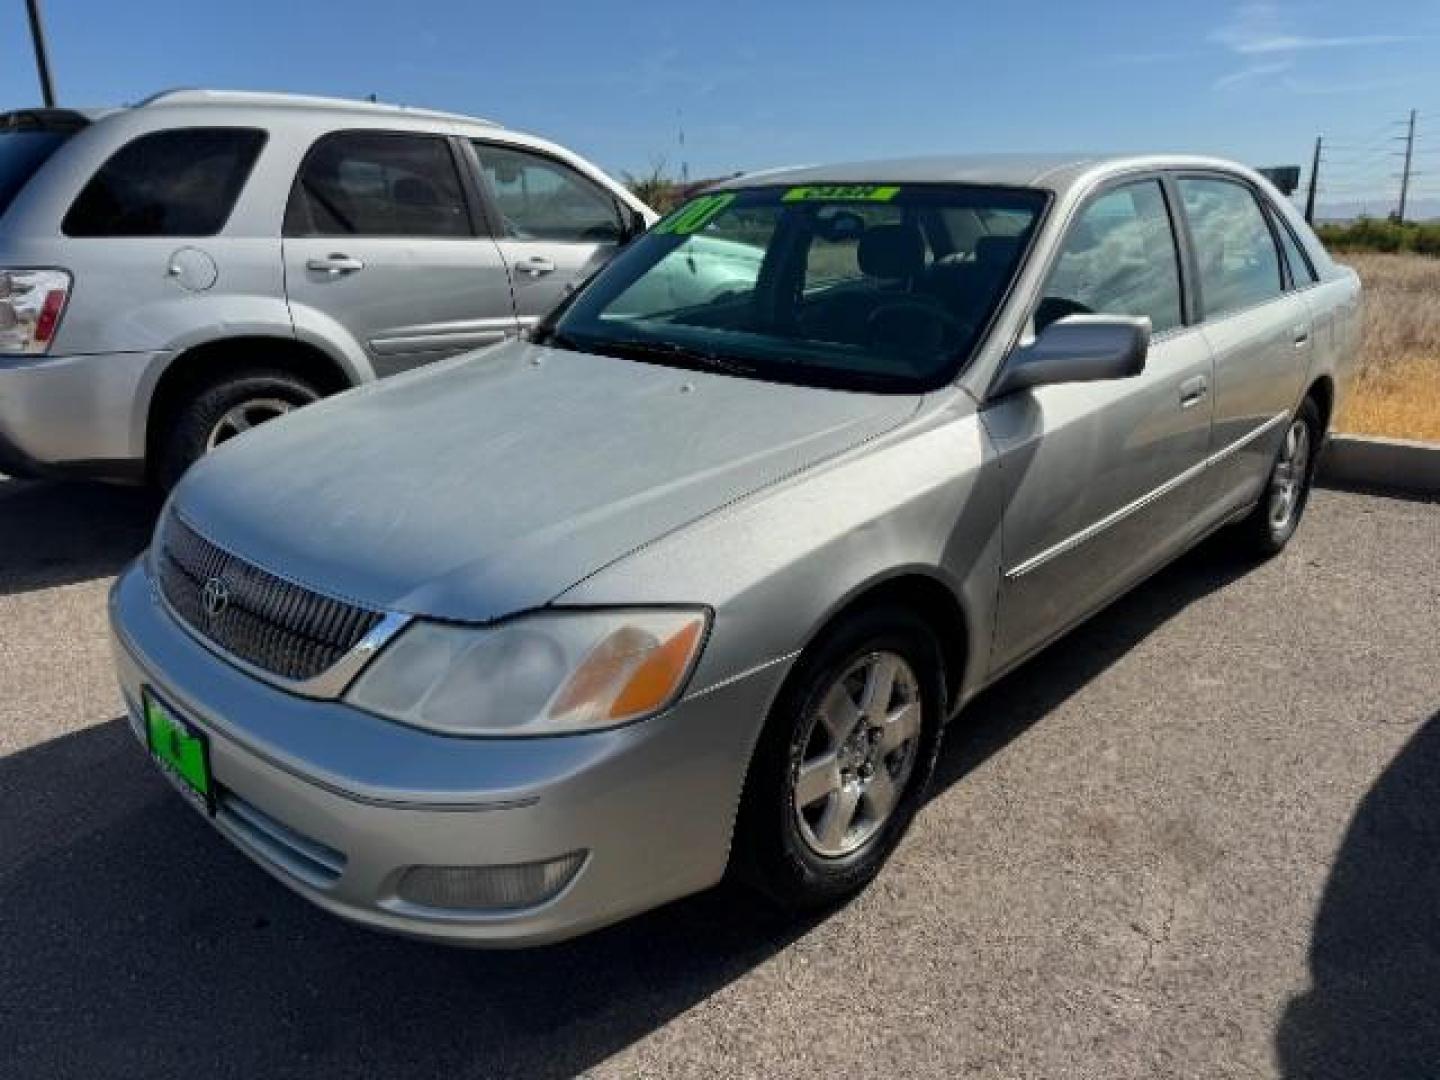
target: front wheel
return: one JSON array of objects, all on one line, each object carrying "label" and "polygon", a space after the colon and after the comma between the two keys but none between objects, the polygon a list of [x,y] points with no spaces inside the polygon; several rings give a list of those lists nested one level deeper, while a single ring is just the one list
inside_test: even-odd
[{"label": "front wheel", "polygon": [[783,908],[796,912],[834,903],[856,894],[874,878],[905,832],[921,804],[937,754],[945,697],[940,648],[926,623],[905,609],[884,607],[850,616],[810,647],[797,664],[775,704],[755,752],[737,824],[735,868],[745,880]]},{"label": "front wheel", "polygon": [[1263,494],[1255,509],[1236,526],[1236,537],[1250,554],[1262,558],[1278,554],[1294,535],[1307,504],[1314,478],[1323,431],[1319,409],[1313,399],[1307,398],[1291,420],[1276,456]]}]

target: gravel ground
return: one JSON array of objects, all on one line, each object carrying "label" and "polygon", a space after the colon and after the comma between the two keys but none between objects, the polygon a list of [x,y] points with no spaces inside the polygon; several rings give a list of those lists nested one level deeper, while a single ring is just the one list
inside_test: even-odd
[{"label": "gravel ground", "polygon": [[526,953],[467,954],[352,930],[293,897],[213,835],[149,767],[122,727],[103,634],[103,600],[110,576],[144,544],[155,505],[135,491],[0,482],[0,1073],[8,1077],[387,1077],[599,1076],[1411,1077],[1440,1075],[1440,552],[1440,505],[1318,491],[1297,541],[1283,557],[1248,572],[1206,545],[987,693],[948,740],[933,798],[882,879],[849,908],[802,927],[779,926],[722,891],[691,899],[574,943]]}]

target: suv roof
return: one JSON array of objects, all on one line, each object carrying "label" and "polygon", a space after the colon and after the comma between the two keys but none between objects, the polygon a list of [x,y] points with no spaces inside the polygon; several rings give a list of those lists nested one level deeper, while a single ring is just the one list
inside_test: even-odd
[{"label": "suv roof", "polygon": [[229,106],[247,108],[320,110],[371,115],[393,115],[447,121],[456,121],[498,127],[502,126],[495,121],[461,114],[394,104],[330,97],[273,92],[227,91],[198,88],[178,88],[159,92],[139,102],[136,107],[150,109],[171,106]]}]

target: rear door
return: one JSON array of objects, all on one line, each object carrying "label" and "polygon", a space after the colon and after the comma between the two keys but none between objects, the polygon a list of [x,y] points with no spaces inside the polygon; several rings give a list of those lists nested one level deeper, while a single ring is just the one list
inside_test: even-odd
[{"label": "rear door", "polygon": [[1193,321],[1185,291],[1172,187],[1154,176],[1115,183],[1094,194],[1071,220],[1034,313],[1035,330],[1073,313],[1149,317],[1153,333],[1143,373],[1125,379],[1046,386],[1010,394],[987,404],[980,415],[997,450],[1005,486],[1002,531],[1002,569],[991,671],[1007,669],[1179,551],[1195,535],[1195,480],[1203,470],[1210,432],[1211,349]]},{"label": "rear door", "polygon": [[1207,520],[1216,520],[1254,501],[1266,481],[1289,415],[1298,401],[1309,362],[1312,339],[1311,315],[1303,298],[1287,288],[1287,280],[1273,222],[1263,210],[1259,193],[1241,178],[1219,174],[1197,174],[1178,177],[1177,184],[1193,251],[1203,332],[1215,355],[1214,416],[1209,465],[1201,486],[1202,510]]},{"label": "rear door", "polygon": [[484,188],[498,218],[497,241],[509,270],[516,312],[522,325],[532,324],[549,312],[573,287],[587,278],[614,254],[624,234],[623,210],[613,194],[565,162],[537,151],[508,144],[477,139],[471,141]]},{"label": "rear door", "polygon": [[484,227],[479,205],[465,195],[459,144],[441,134],[356,130],[330,133],[315,141],[300,166],[286,211],[284,249],[287,297],[292,307],[305,306],[334,321],[367,351],[377,374],[383,376],[501,339],[516,328],[506,268],[496,243]]}]

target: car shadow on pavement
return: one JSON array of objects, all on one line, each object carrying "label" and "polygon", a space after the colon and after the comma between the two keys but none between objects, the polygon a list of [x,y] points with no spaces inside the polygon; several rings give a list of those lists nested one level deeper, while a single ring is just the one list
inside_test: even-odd
[{"label": "car shadow on pavement", "polygon": [[[450,1077],[570,1076],[600,1062],[703,1001],[792,943],[815,924],[785,924],[723,887],[572,942],[523,952],[469,952],[391,938],[344,924],[289,893],[226,844],[148,767],[123,720],[113,720],[0,759],[0,984],[5,1018],[0,1027],[0,1058],[10,1076],[390,1077],[419,1074]],[[986,723],[951,740],[941,758],[937,794],[997,752],[1188,603],[1235,578],[1240,568],[1201,548],[1028,664],[977,702]]]},{"label": "car shadow on pavement", "polygon": [[1372,787],[1357,810],[1331,870],[1313,929],[1310,953],[1312,988],[1289,1003],[1276,1033],[1277,1057],[1287,1079],[1434,1077],[1440,1069],[1440,716],[1439,712],[1420,727]]},{"label": "car shadow on pavement", "polygon": [[1158,627],[1182,613],[1188,605],[1246,575],[1255,565],[1236,556],[1221,535],[1204,542],[1033,657],[975,698],[951,724],[932,784],[932,797],[938,795],[1006,746],[1125,655]]},{"label": "car shadow on pavement", "polygon": [[86,483],[29,482],[0,477],[0,596],[80,582],[114,574],[147,545],[161,498],[150,489]]}]

